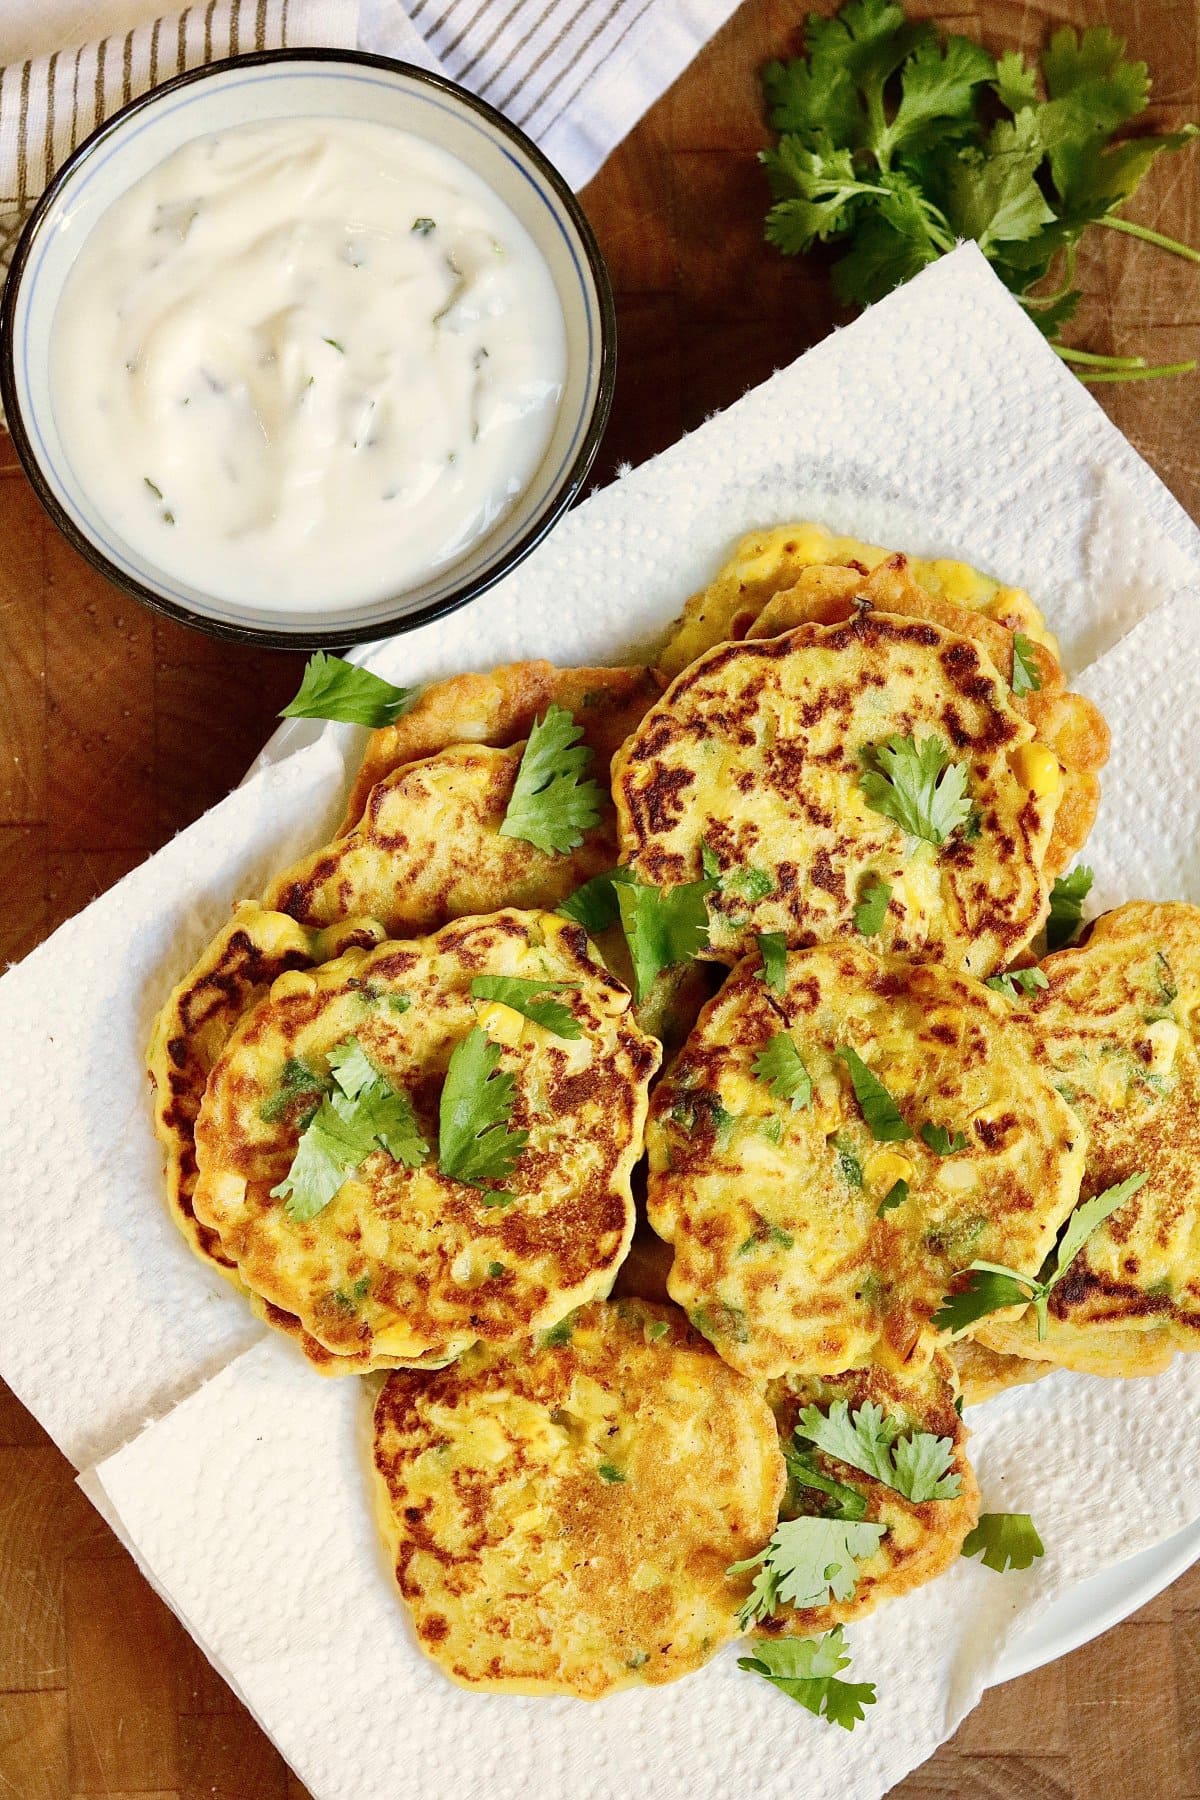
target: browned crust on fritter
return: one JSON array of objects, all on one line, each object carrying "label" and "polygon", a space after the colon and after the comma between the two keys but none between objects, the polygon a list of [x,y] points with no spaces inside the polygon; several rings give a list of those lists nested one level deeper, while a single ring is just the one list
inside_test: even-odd
[{"label": "browned crust on fritter", "polygon": [[[195,1127],[208,1078],[238,1021],[265,995],[274,979],[287,970],[310,968],[321,954],[338,954],[354,945],[369,947],[382,939],[382,930],[370,920],[350,920],[339,934],[336,952],[319,946],[310,934],[275,930],[254,935],[262,914],[259,908],[245,903],[205,949],[195,966],[172,993],[157,1020],[148,1071],[154,1095],[154,1131],[167,1150],[168,1207],[194,1252],[227,1274],[235,1267],[221,1247],[217,1233],[197,1220],[192,1202],[196,1182]],[[267,921],[276,928],[285,922]]]},{"label": "browned crust on fritter", "polygon": [[980,1404],[1015,1386],[1028,1384],[1054,1372],[1055,1364],[991,1350],[980,1341],[965,1338],[956,1341],[949,1347],[949,1355],[964,1406]]},{"label": "browned crust on fritter", "polygon": [[[1200,984],[1200,909],[1183,903],[1131,902],[1095,920],[1081,944],[1050,954],[1039,965],[1049,985],[1022,998],[1015,1015],[1089,1130],[1088,1152],[1081,1196],[1084,1200],[1142,1170],[1150,1178],[1089,1240],[1050,1297],[1048,1338],[1038,1343],[1029,1320],[1004,1326],[985,1320],[978,1334],[995,1348],[1039,1357],[1086,1373],[1158,1373],[1176,1349],[1200,1350],[1200,1142],[1200,1064],[1196,1042]],[[1155,1032],[1178,1033],[1166,1070],[1157,1061]]]},{"label": "browned crust on fritter", "polygon": [[[789,1439],[805,1406],[815,1404],[826,1412],[834,1401],[846,1400],[852,1413],[869,1402],[904,1418],[906,1431],[922,1431],[952,1441],[954,1457],[949,1469],[960,1476],[960,1493],[951,1499],[912,1502],[886,1484],[814,1448],[811,1453],[818,1468],[830,1478],[855,1487],[867,1497],[865,1521],[888,1527],[876,1553],[858,1563],[855,1593],[848,1599],[809,1609],[787,1609],[755,1625],[753,1635],[763,1637],[811,1637],[865,1615],[882,1602],[902,1596],[944,1573],[959,1557],[964,1540],[977,1522],[980,1503],[979,1487],[966,1455],[967,1431],[954,1405],[956,1390],[951,1364],[942,1354],[920,1376],[900,1375],[871,1366],[817,1381],[794,1375],[772,1383],[767,1391],[783,1442]],[[817,1496],[802,1488],[797,1496],[804,1511]]]},{"label": "browned crust on fritter", "polygon": [[341,831],[347,832],[359,821],[374,786],[404,764],[430,756],[454,744],[479,743],[503,749],[527,738],[533,725],[552,703],[573,713],[583,732],[583,740],[594,750],[602,775],[617,748],[662,691],[663,681],[646,667],[557,668],[544,659],[505,665],[487,674],[465,674],[428,686],[407,713],[389,727],[373,731],[349,796]]},{"label": "browned crust on fritter", "polygon": [[[946,1339],[933,1318],[959,1272],[976,1257],[1018,1268],[1039,1267],[1078,1196],[1083,1133],[998,994],[941,967],[877,955],[861,943],[844,940],[788,954],[784,993],[767,989],[756,957],[738,964],[654,1092],[647,1129],[649,1221],[674,1248],[669,1290],[732,1365],[758,1381],[791,1372],[829,1373],[874,1360],[892,1369],[918,1369]],[[871,1158],[893,1150],[872,1140],[837,1051],[855,1045],[890,1092],[913,1136],[895,1147],[909,1164],[909,1195],[897,1209],[878,1214],[885,1187],[872,1187]],[[753,1071],[757,1054],[782,1029],[790,1032],[812,1083],[811,1101],[796,1110],[775,1099]],[[925,1122],[957,1122],[968,1142],[950,1158],[940,1157],[919,1135]],[[841,1173],[842,1149],[856,1158],[856,1179]],[[766,1144],[760,1127],[769,1120],[777,1132]]]},{"label": "browned crust on fritter", "polygon": [[[671,678],[717,643],[743,639],[772,599],[801,580],[810,580],[813,595],[823,590],[836,594],[841,576],[850,568],[864,579],[892,554],[882,546],[840,535],[812,521],[762,527],[743,536],[709,585],[691,596],[670,630],[659,657],[660,668]],[[1057,654],[1057,645],[1028,593],[1006,586],[966,564],[948,558],[912,559],[912,574],[932,594],[954,596],[957,602],[1013,630],[1019,630]]]},{"label": "browned crust on fritter", "polygon": [[[793,586],[775,595],[748,628],[749,639],[776,636],[804,623],[832,624],[848,620],[861,602],[895,615],[927,619],[980,645],[1006,680],[1012,682],[1015,632],[995,618],[928,592],[914,578],[907,557],[897,552],[866,576],[858,566],[812,565]],[[1095,820],[1100,794],[1098,774],[1108,760],[1111,733],[1096,705],[1085,697],[1066,690],[1062,666],[1046,646],[1032,642],[1028,647],[1040,679],[1041,688],[1013,697],[1013,707],[1032,723],[1039,739],[1055,752],[1063,772],[1063,791],[1044,864],[1048,879],[1062,873],[1082,847]]]},{"label": "browned crust on fritter", "polygon": [[[1045,913],[1047,884],[1042,868],[1057,798],[1040,799],[1014,781],[1004,760],[1030,733],[979,645],[926,620],[866,610],[834,625],[804,625],[781,636],[715,648],[682,673],[613,760],[613,790],[622,855],[642,880],[670,888],[701,875],[700,835],[722,868],[753,861],[759,826],[743,807],[738,840],[729,832],[719,806],[738,807],[733,790],[773,794],[799,844],[808,846],[808,864],[786,860],[773,840],[763,858],[775,886],[765,899],[748,901],[719,892],[709,895],[713,955],[730,963],[748,948],[755,932],[782,929],[795,945],[824,941],[851,926],[861,865],[896,863],[898,830],[875,815],[843,816],[821,803],[818,784],[829,778],[856,793],[859,743],[846,741],[846,728],[864,691],[902,681],[918,712],[897,697],[888,716],[880,718],[878,736],[936,731],[987,783],[977,839],[954,836],[937,853],[942,904],[919,924],[951,936],[910,941],[896,900],[883,928],[888,948],[918,954],[962,952],[965,965],[982,976],[1006,965],[1029,943]],[[759,729],[777,692],[796,710],[798,734],[772,743],[760,741]],[[717,742],[725,751],[721,790],[703,786],[696,767]],[[847,679],[822,684],[803,674],[811,657],[814,672],[821,660],[845,659]],[[997,866],[1009,876],[1006,892],[998,892]],[[992,799],[1007,792],[1003,815]]]},{"label": "browned crust on fritter", "polygon": [[[273,994],[244,1021],[211,1077],[196,1129],[200,1176],[194,1202],[199,1219],[216,1230],[245,1283],[273,1308],[294,1314],[327,1351],[377,1367],[429,1364],[476,1339],[507,1341],[550,1321],[619,1266],[633,1225],[628,1173],[640,1144],[649,1078],[658,1064],[658,1046],[628,1018],[628,994],[593,960],[583,928],[547,914],[508,912],[452,923],[430,938],[394,944],[316,970],[300,990]],[[580,1068],[573,1068],[574,1045],[552,1038],[513,1052],[512,1067],[533,1060],[548,1112],[518,1084],[511,1126],[535,1133],[507,1185],[516,1198],[508,1206],[488,1206],[481,1192],[441,1174],[435,1160],[411,1172],[377,1153],[342,1193],[363,1189],[362,1198],[337,1199],[312,1221],[283,1223],[283,1203],[271,1195],[291,1164],[305,1100],[298,1096],[292,1116],[263,1121],[260,1065],[279,1066],[305,1043],[319,1056],[347,1035],[341,1013],[355,1010],[354,1032],[367,1055],[409,1095],[426,1140],[436,1142],[437,1108],[449,1053],[476,1017],[467,992],[472,975],[502,967],[504,941],[524,948],[531,930],[543,931],[570,986],[570,1005],[592,1050]],[[483,1237],[502,1270],[467,1289],[452,1274],[455,1255]],[[395,1261],[367,1246],[376,1228],[400,1233]],[[366,1274],[370,1294],[353,1308],[338,1298]],[[410,1011],[399,1015],[385,1005],[393,991],[413,996]],[[388,1334],[400,1328],[415,1335],[412,1349],[392,1349]],[[575,1136],[543,1126],[543,1118],[577,1121]],[[585,1177],[574,1169],[585,1134],[590,1157]],[[291,1260],[304,1271],[298,1285]]]},{"label": "browned crust on fritter", "polygon": [[[772,1415],[758,1392],[719,1360],[675,1308],[632,1301],[590,1304],[573,1314],[556,1341],[529,1343],[504,1355],[479,1347],[439,1374],[389,1376],[376,1404],[374,1461],[381,1523],[397,1582],[423,1647],[452,1678],[470,1687],[597,1698],[622,1686],[665,1683],[698,1668],[736,1629],[736,1611],[749,1583],[727,1574],[730,1564],[756,1552],[774,1527],[784,1482]],[[475,1424],[499,1440],[485,1467],[470,1458],[469,1436]],[[619,1461],[615,1480],[598,1475],[606,1453]],[[444,1456],[449,1473],[430,1472],[430,1454]]]},{"label": "browned crust on fritter", "polygon": [[504,906],[552,909],[584,882],[614,865],[616,858],[615,825],[611,809],[604,805],[600,819],[574,850],[557,855],[500,832],[525,748],[460,744],[397,768],[374,785],[356,827],[276,876],[263,903],[310,925],[320,925],[365,910],[382,921],[390,937],[403,938],[433,931],[453,918],[485,914]]}]

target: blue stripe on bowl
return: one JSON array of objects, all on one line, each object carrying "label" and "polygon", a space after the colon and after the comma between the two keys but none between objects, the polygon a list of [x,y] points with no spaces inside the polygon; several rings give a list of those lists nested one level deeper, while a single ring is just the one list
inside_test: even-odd
[{"label": "blue stripe on bowl", "polygon": [[[533,190],[561,235],[578,279],[587,327],[586,395],[592,395],[595,384],[596,326],[594,294],[575,239],[534,173],[496,134],[472,115],[415,83],[403,87],[407,96],[467,123],[501,153]],[[83,534],[100,546],[110,561],[133,579],[144,582],[187,609],[233,606],[231,602],[217,602],[195,590],[179,589],[154,565],[131,562],[102,532],[81,515],[69,497],[63,475],[45,443],[35,408],[26,409],[26,424],[48,479],[53,480],[62,505],[70,512]],[[185,90],[130,131],[123,132],[93,152],[80,179],[61,198],[83,193],[111,156],[153,124],[206,98],[202,84],[199,89]],[[547,503],[487,554],[476,570],[477,575],[501,562],[514,544],[537,526],[574,459],[591,417],[591,406],[582,412],[568,446],[547,488]],[[341,68],[326,70],[300,65],[290,69],[260,71],[221,83],[224,92],[282,78],[312,80],[351,81],[395,93],[397,84],[362,71]],[[23,285],[21,365],[26,400],[30,394],[28,317],[36,301],[37,286],[52,237],[45,235]],[[449,568],[445,584],[421,597],[422,608],[436,604],[458,591],[463,561]],[[270,629],[273,615],[234,609],[215,616],[237,622],[252,616]],[[394,607],[404,593],[369,603],[369,609]],[[367,616],[345,608],[346,621]],[[331,629],[336,628],[337,614],[330,614]],[[277,615],[282,630],[284,614]],[[86,483],[78,482],[86,495]]]}]

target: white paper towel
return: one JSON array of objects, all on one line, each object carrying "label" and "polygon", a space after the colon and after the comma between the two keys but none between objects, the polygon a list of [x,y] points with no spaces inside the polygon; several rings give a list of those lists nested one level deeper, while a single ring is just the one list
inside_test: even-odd
[{"label": "white paper towel", "polygon": [[[970,1568],[854,1630],[856,1664],[881,1685],[881,1705],[851,1740],[820,1727],[725,1659],[694,1682],[597,1706],[463,1697],[416,1657],[386,1586],[352,1456],[362,1398],[352,1386],[323,1386],[282,1344],[254,1347],[90,1479],[145,1564],[323,1800],[425,1793],[445,1778],[466,1794],[709,1795],[748,1788],[794,1793],[799,1768],[832,1794],[876,1795],[936,1745],[978,1693],[1005,1632],[1027,1622],[1057,1588],[1176,1530],[1188,1520],[1200,1402],[1200,1365],[1183,1361],[1151,1391],[1058,1379],[997,1402],[978,1418],[985,1490],[993,1510],[1027,1496],[1053,1543],[1046,1561],[1025,1577]],[[476,606],[369,653],[371,665],[404,682],[523,655],[610,661],[661,628],[745,528],[804,515],[917,552],[961,555],[1033,590],[1062,637],[1068,663],[1114,718],[1116,753],[1089,858],[1102,873],[1102,896],[1199,894],[1189,864],[1200,808],[1191,735],[1200,671],[1196,529],[1001,289],[974,248],[947,259],[668,452],[579,508],[526,564]],[[348,728],[331,727],[228,799],[0,982],[0,1063],[6,1179],[0,1192],[0,1256],[10,1303],[0,1311],[0,1370],[77,1464],[107,1456],[256,1335],[239,1298],[196,1265],[163,1216],[140,1056],[153,1010],[232,900],[328,827],[344,789]]]},{"label": "white paper towel", "polygon": [[0,1260],[6,1300],[0,1311],[0,1372],[78,1467],[103,1455],[261,1335],[261,1328],[225,1281],[191,1255],[162,1205],[161,1153],[150,1128],[145,1052],[153,1019],[165,996],[239,896],[260,889],[270,871],[305,849],[337,820],[344,764],[332,741],[257,776],[67,924],[0,982],[0,1135],[5,1173],[0,1189]]},{"label": "white paper towel", "polygon": [[317,1382],[285,1344],[270,1342],[249,1352],[161,1423],[83,1480],[162,1592],[273,1737],[317,1800],[544,1800],[798,1800],[874,1800],[935,1749],[977,1700],[1004,1645],[1056,1592],[1185,1524],[1193,1511],[1194,1436],[1200,1420],[1200,1375],[1182,1361],[1153,1383],[1153,1420],[1142,1383],[1102,1384],[1063,1373],[970,1413],[972,1456],[990,1509],[1032,1511],[1047,1547],[1044,1560],[1027,1572],[998,1575],[973,1561],[849,1629],[853,1680],[876,1682],[878,1701],[851,1735],[813,1718],[762,1681],[739,1670],[732,1647],[697,1675],[669,1687],[628,1691],[600,1702],[472,1694],[454,1685],[416,1648],[368,1510],[369,1402],[363,1384]]},{"label": "white paper towel", "polygon": [[[529,654],[570,662],[611,660],[659,629],[748,527],[802,514],[918,551],[960,554],[1033,589],[1051,616],[1074,668],[1174,593],[1184,593],[1200,534],[1041,339],[971,247],[944,261],[667,452],[579,507],[523,566],[476,605],[370,652],[370,664],[404,682]],[[186,967],[234,896],[253,892],[259,873],[320,838],[339,801],[353,729],[301,727],[321,748],[290,759],[280,788],[254,780],[65,928],[0,983],[0,1139],[8,1175],[0,1194],[0,1265],[22,1304],[0,1312],[0,1370],[78,1465],[105,1455],[241,1343],[250,1331],[240,1299],[193,1263],[162,1217],[141,1060],[148,1023],[168,983]],[[1118,760],[1107,785],[1111,810],[1131,779]]]}]

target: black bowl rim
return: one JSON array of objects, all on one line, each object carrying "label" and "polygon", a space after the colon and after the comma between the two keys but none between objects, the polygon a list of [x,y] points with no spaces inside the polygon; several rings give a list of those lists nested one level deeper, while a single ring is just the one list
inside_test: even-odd
[{"label": "black bowl rim", "polygon": [[[404,634],[460,609],[499,582],[539,546],[581,491],[596,458],[612,407],[617,360],[617,323],[611,280],[592,228],[578,200],[559,171],[528,136],[487,102],[444,76],[401,60],[363,51],[316,47],[298,47],[242,53],[182,72],[138,96],[99,124],[56,171],[23,227],[11,261],[0,310],[0,393],[13,446],[42,507],[77,552],[112,583],[158,614],[225,640],[302,651],[376,641]],[[374,68],[409,77],[441,91],[480,116],[524,156],[553,193],[580,238],[597,298],[599,314],[600,368],[593,410],[578,452],[539,514],[498,563],[451,593],[399,616],[353,627],[340,627],[334,616],[321,629],[284,631],[247,623],[214,620],[160,594],[117,567],[78,526],[52,493],[34,453],[18,401],[14,364],[13,318],[25,268],[52,206],[96,148],[128,120],[169,93],[234,69],[282,63],[331,63]]]}]

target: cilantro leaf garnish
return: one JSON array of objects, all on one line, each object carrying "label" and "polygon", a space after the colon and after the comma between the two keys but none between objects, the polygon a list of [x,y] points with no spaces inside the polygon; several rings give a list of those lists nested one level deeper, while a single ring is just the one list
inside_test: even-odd
[{"label": "cilantro leaf garnish", "polygon": [[920,1135],[925,1144],[936,1154],[944,1157],[962,1152],[968,1148],[969,1141],[966,1135],[960,1131],[951,1132],[947,1127],[928,1121],[921,1126]]},{"label": "cilantro leaf garnish", "polygon": [[1077,1206],[1071,1214],[1050,1258],[1046,1282],[1051,1288],[1063,1277],[1090,1237],[1114,1212],[1144,1186],[1149,1177],[1148,1172],[1137,1172],[1120,1182],[1099,1193]]},{"label": "cilantro leaf garnish", "polygon": [[865,937],[877,935],[883,926],[893,890],[890,884],[877,877],[871,877],[862,888],[853,916],[856,929]]},{"label": "cilantro leaf garnish", "polygon": [[378,1072],[363,1050],[357,1038],[351,1037],[331,1049],[327,1059],[337,1085],[349,1099],[357,1099],[367,1088],[380,1079]]},{"label": "cilantro leaf garnish", "polygon": [[1058,1241],[1036,1278],[994,1263],[973,1261],[963,1273],[970,1277],[963,1289],[944,1298],[932,1321],[935,1327],[957,1333],[994,1310],[1031,1302],[1035,1308],[1039,1342],[1047,1335],[1049,1297],[1093,1233],[1150,1178],[1146,1172],[1138,1172],[1077,1206],[1068,1219]]},{"label": "cilantro leaf garnish", "polygon": [[932,1318],[933,1327],[958,1334],[983,1317],[998,1310],[1029,1303],[1037,1286],[1036,1280],[1007,1271],[1000,1267],[985,1269],[981,1264],[973,1263],[969,1267],[970,1278],[965,1287],[943,1298],[941,1305]]},{"label": "cilantro leaf garnish", "polygon": [[754,1060],[753,1071],[758,1079],[764,1082],[776,1097],[790,1102],[792,1110],[806,1107],[811,1103],[812,1083],[800,1054],[790,1034],[785,1031],[774,1034]]},{"label": "cilantro leaf garnish", "polygon": [[582,925],[589,935],[594,936],[608,929],[618,921],[619,911],[614,872],[598,874],[582,885],[556,907],[558,913]]},{"label": "cilantro leaf garnish", "polygon": [[508,1179],[530,1136],[525,1130],[510,1130],[508,1124],[515,1102],[515,1075],[498,1069],[501,1052],[480,1027],[473,1027],[454,1049],[449,1062],[439,1108],[439,1168],[446,1176],[476,1187]]},{"label": "cilantro leaf garnish", "polygon": [[[831,272],[835,293],[846,304],[869,305],[969,236],[1083,380],[1113,381],[1187,372],[1195,362],[1148,367],[1143,357],[1108,357],[1066,347],[1056,337],[1082,299],[1074,278],[1079,239],[1095,223],[1199,262],[1197,251],[1123,217],[1121,211],[1158,155],[1179,150],[1197,135],[1197,127],[1113,139],[1143,114],[1150,93],[1144,65],[1124,60],[1124,43],[1105,27],[1055,31],[1041,59],[1041,77],[1014,51],[995,61],[974,41],[909,21],[894,0],[849,0],[833,18],[809,16],[805,57],[770,65],[762,75],[769,119],[780,139],[761,155],[773,201],[766,220],[766,238],[785,254],[803,254],[819,241],[842,251]],[[1018,695],[1034,688],[1030,664],[1017,662],[1012,686]],[[1056,269],[1048,293],[1038,287]]]},{"label": "cilantro leaf garnish", "polygon": [[821,1493],[827,1498],[821,1509],[825,1515],[852,1521],[864,1520],[867,1509],[867,1497],[858,1488],[837,1481],[820,1470],[811,1454],[794,1443],[782,1445],[783,1456],[789,1475],[796,1484]]},{"label": "cilantro leaf garnish", "polygon": [[857,1580],[856,1559],[870,1557],[877,1549],[886,1529],[884,1525],[805,1516],[780,1523],[765,1547],[757,1555],[729,1566],[729,1575],[757,1570],[750,1594],[737,1616],[743,1630],[787,1605],[801,1609],[826,1604],[829,1599],[846,1600],[853,1596]]},{"label": "cilantro leaf garnish", "polygon": [[795,1431],[796,1439],[806,1439],[826,1454],[878,1480],[915,1503],[955,1498],[961,1490],[961,1476],[950,1472],[954,1453],[952,1440],[917,1431],[905,1434],[901,1421],[870,1401],[851,1414],[847,1400],[834,1401],[827,1415],[811,1405],[802,1410]]},{"label": "cilantro leaf garnish", "polygon": [[374,1066],[354,1037],[331,1049],[328,1058],[334,1085],[302,1130],[293,1161],[284,1179],[271,1190],[272,1197],[284,1199],[287,1215],[300,1224],[317,1217],[371,1153],[381,1149],[405,1167],[419,1167],[428,1157],[429,1147],[418,1128],[410,1101],[396,1090]]},{"label": "cilantro leaf garnish", "polygon": [[1015,632],[1013,639],[1013,668],[1011,685],[1014,695],[1019,697],[1041,689],[1042,683],[1033,643],[1023,633]]},{"label": "cilantro leaf garnish", "polygon": [[918,744],[913,737],[892,736],[862,751],[860,785],[869,806],[895,823],[910,836],[940,846],[970,815],[967,765],[950,761],[948,749],[934,734]]},{"label": "cilantro leaf garnish", "polygon": [[298,693],[281,712],[280,717],[320,718],[378,728],[390,725],[410,707],[417,693],[417,689],[397,687],[366,669],[323,651],[318,651],[309,658]]},{"label": "cilantro leaf garnish", "polygon": [[584,833],[599,822],[603,794],[599,783],[582,777],[594,757],[590,748],[579,742],[583,734],[570,712],[551,704],[530,731],[500,833],[526,841],[545,853],[564,854],[582,843]]},{"label": "cilantro leaf garnish", "polygon": [[706,898],[715,884],[711,878],[664,889],[623,879],[615,884],[618,906],[633,965],[636,999],[643,1000],[657,975],[664,969],[694,959],[709,943]]},{"label": "cilantro leaf garnish", "polygon": [[1054,950],[1069,944],[1077,933],[1082,917],[1083,905],[1093,885],[1094,875],[1090,868],[1079,865],[1067,875],[1056,878],[1051,891],[1046,929],[1047,948]]},{"label": "cilantro leaf garnish", "polygon": [[786,935],[781,932],[756,933],[756,940],[762,961],[762,968],[759,973],[770,991],[781,994],[786,991],[787,957]]},{"label": "cilantro leaf garnish", "polygon": [[1033,992],[1049,987],[1048,978],[1040,968],[1034,967],[1016,969],[987,978],[984,985],[1002,994],[1011,1001],[1016,1002],[1019,993],[1029,997]]},{"label": "cilantro leaf garnish", "polygon": [[570,985],[563,982],[500,976],[482,976],[472,979],[470,990],[473,1000],[501,1002],[560,1038],[571,1040],[581,1038],[582,1027],[570,1009],[552,995]]},{"label": "cilantro leaf garnish", "polygon": [[292,1162],[284,1179],[271,1190],[271,1197],[283,1199],[289,1218],[304,1224],[318,1215],[333,1199],[351,1175],[377,1146],[371,1137],[364,1138],[351,1120],[346,1118],[332,1096],[325,1099],[302,1133]]},{"label": "cilantro leaf garnish", "polygon": [[903,1204],[909,1198],[909,1183],[902,1178],[895,1181],[881,1200],[876,1210],[876,1217],[883,1217],[887,1212],[896,1208]]},{"label": "cilantro leaf garnish", "polygon": [[961,1553],[964,1557],[972,1557],[983,1551],[983,1565],[1000,1573],[1012,1568],[1024,1570],[1044,1554],[1044,1547],[1030,1515],[1022,1513],[983,1513],[962,1544]]},{"label": "cilantro leaf garnish", "polygon": [[844,1646],[843,1628],[839,1625],[820,1639],[781,1638],[756,1642],[754,1655],[738,1659],[738,1667],[771,1681],[784,1694],[818,1716],[849,1731],[865,1717],[864,1709],[876,1702],[874,1683],[850,1683],[837,1678],[850,1665],[850,1657]]},{"label": "cilantro leaf garnish", "polygon": [[855,1096],[864,1118],[876,1141],[900,1142],[909,1140],[914,1135],[901,1116],[894,1100],[884,1085],[872,1072],[852,1047],[844,1046],[835,1051],[835,1057],[845,1063],[849,1072]]}]

